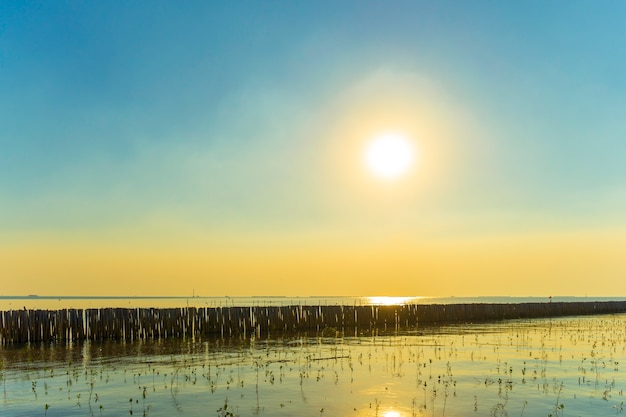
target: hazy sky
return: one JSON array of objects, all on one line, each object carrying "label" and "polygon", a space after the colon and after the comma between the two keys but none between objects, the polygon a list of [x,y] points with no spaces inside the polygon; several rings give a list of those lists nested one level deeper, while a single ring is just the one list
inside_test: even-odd
[{"label": "hazy sky", "polygon": [[[205,295],[626,295],[626,23],[626,3],[617,1],[455,1],[161,2],[4,1],[0,3],[0,295],[18,294]],[[408,174],[391,182],[375,178],[363,164],[363,149],[370,139],[385,131],[401,132],[414,143],[418,158]]]}]

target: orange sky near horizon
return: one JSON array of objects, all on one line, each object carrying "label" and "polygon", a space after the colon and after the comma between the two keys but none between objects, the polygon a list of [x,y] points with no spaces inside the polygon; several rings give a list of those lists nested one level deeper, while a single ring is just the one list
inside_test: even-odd
[{"label": "orange sky near horizon", "polygon": [[153,295],[187,296],[193,293],[204,296],[303,295],[478,296],[498,295],[533,296],[567,295],[584,296],[616,296],[626,292],[626,283],[622,278],[626,273],[622,249],[626,244],[625,233],[603,233],[535,235],[500,238],[475,238],[421,242],[401,240],[382,241],[378,244],[353,242],[350,246],[342,243],[335,246],[310,242],[305,246],[301,240],[290,242],[275,242],[269,245],[203,245],[172,247],[105,245],[84,245],[79,241],[51,247],[45,244],[2,247],[0,253],[1,275],[14,277],[3,285],[0,295],[23,295],[33,293],[32,280],[38,281],[36,293],[40,295]]}]

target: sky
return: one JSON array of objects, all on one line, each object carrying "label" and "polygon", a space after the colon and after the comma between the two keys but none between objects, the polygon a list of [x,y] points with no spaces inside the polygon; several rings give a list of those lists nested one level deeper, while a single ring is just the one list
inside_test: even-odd
[{"label": "sky", "polygon": [[[175,2],[7,1],[0,2],[0,295],[232,295],[547,296],[551,295],[626,296],[626,47],[626,3],[615,1],[447,1]],[[416,156],[408,171],[394,180],[377,178],[364,162],[364,150],[373,138],[392,131],[409,141]]]}]

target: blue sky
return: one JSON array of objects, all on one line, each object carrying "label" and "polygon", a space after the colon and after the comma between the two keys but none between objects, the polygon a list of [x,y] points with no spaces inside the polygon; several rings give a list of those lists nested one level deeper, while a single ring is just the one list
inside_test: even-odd
[{"label": "blue sky", "polygon": [[[485,165],[467,167],[464,188],[494,187],[500,198],[492,197],[491,205],[530,204],[540,210],[559,204],[558,195],[568,200],[582,193],[595,200],[599,193],[619,193],[626,171],[621,159],[625,149],[623,113],[625,50],[618,45],[623,33],[624,6],[614,1],[592,6],[585,2],[526,2],[522,4],[490,2],[304,3],[296,4],[275,3],[220,6],[200,1],[183,5],[164,2],[127,4],[6,2],[2,11],[0,102],[3,118],[1,128],[3,179],[0,189],[12,208],[37,203],[37,197],[53,192],[69,193],[70,197],[102,198],[122,182],[148,187],[180,188],[181,172],[168,173],[153,164],[151,173],[134,173],[133,166],[173,147],[205,151],[241,153],[290,130],[295,136],[286,140],[305,156],[316,139],[298,137],[298,119],[315,124],[315,114],[333,101],[335,95],[369,74],[385,70],[427,78],[445,92],[446,100],[470,113],[481,132],[461,132],[457,147],[470,147],[475,134],[495,153]],[[55,227],[55,219],[48,219],[43,227]]]},{"label": "blue sky", "polygon": [[[626,101],[626,50],[620,42],[626,38],[626,4],[619,2],[554,1],[498,2],[494,1],[380,2],[40,2],[4,1],[0,6],[0,233],[8,244],[46,238],[52,242],[88,235],[88,243],[141,236],[166,238],[181,235],[304,235],[321,232],[362,237],[403,234],[434,238],[623,229],[626,204]],[[404,188],[401,196],[353,181],[333,158],[354,151],[344,133],[380,114],[385,123],[399,122],[433,127],[423,131],[424,186]],[[373,201],[390,203],[370,210]]]}]

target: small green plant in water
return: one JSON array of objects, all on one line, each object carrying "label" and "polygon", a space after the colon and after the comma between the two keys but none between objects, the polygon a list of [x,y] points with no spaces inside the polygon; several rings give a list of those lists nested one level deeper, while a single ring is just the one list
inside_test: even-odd
[{"label": "small green plant in water", "polygon": [[229,410],[228,409],[228,401],[225,401],[224,405],[217,410],[218,416],[219,417],[238,417],[238,415]]}]

